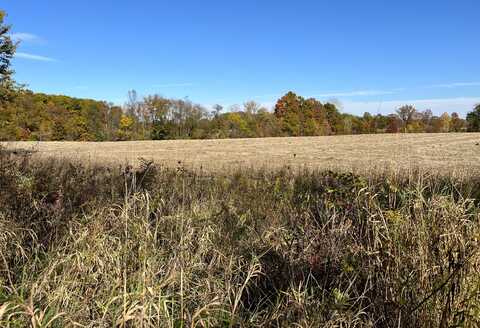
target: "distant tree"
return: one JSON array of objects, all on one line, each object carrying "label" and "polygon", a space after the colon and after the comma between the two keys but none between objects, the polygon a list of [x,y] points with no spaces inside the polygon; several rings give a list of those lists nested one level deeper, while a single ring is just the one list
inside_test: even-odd
[{"label": "distant tree", "polygon": [[223,110],[223,106],[219,105],[220,104],[215,104],[214,106],[213,104],[214,116],[216,118],[218,118]]},{"label": "distant tree", "polygon": [[433,118],[433,113],[431,109],[425,109],[421,114],[421,118],[423,122],[425,125],[429,125],[431,122],[432,116]]},{"label": "distant tree", "polygon": [[347,135],[352,134],[354,133],[353,124],[353,120],[351,116],[349,115],[345,115],[343,118],[342,123],[342,127],[343,127],[341,131],[342,134],[346,134]]},{"label": "distant tree", "polygon": [[117,133],[117,139],[120,140],[131,140],[132,138],[132,132],[135,122],[134,118],[131,116],[124,114],[122,114],[120,120],[119,129]]},{"label": "distant tree", "polygon": [[120,128],[123,130],[130,130],[132,127],[134,123],[134,119],[130,116],[126,115],[122,115],[122,116],[120,120]]},{"label": "distant tree", "polygon": [[127,115],[134,119],[134,123],[131,129],[132,136],[135,138],[144,139],[148,137],[147,134],[148,117],[148,113],[143,103],[139,98],[136,90],[129,90],[127,96],[127,101],[125,105],[125,111]]},{"label": "distant tree", "polygon": [[400,132],[400,127],[402,123],[402,121],[397,115],[393,114],[392,114],[388,116],[388,121],[386,129],[387,134],[388,133],[396,133]]},{"label": "distant tree", "polygon": [[58,141],[65,140],[66,136],[66,134],[65,127],[63,126],[61,122],[58,121],[54,123],[52,131],[52,140],[54,140]]},{"label": "distant tree", "polygon": [[225,122],[227,125],[228,133],[229,137],[233,138],[252,137],[252,131],[248,127],[247,120],[246,122],[244,113],[236,111],[237,112],[231,112],[227,114],[226,113]]},{"label": "distant tree", "polygon": [[83,117],[80,115],[74,114],[76,115],[71,115],[66,122],[64,126],[65,128],[65,132],[67,135],[66,139],[71,140],[81,140],[83,135],[84,136],[88,134],[87,125],[87,120]]},{"label": "distant tree", "polygon": [[376,133],[381,132],[385,132],[387,128],[389,121],[389,117],[381,114],[377,114],[374,118],[375,131]]},{"label": "distant tree", "polygon": [[256,137],[268,137],[279,136],[282,134],[281,127],[277,118],[265,108],[260,108],[256,116]]},{"label": "distant tree", "polygon": [[127,94],[127,102],[125,105],[126,110],[126,114],[132,117],[137,116],[138,109],[138,105],[139,101],[138,100],[138,96],[136,90],[129,90]]},{"label": "distant tree", "polygon": [[152,124],[151,133],[150,131],[150,136],[152,140],[163,140],[168,139],[170,134],[169,125],[168,123],[159,121],[154,121]]},{"label": "distant tree", "polygon": [[244,103],[244,112],[250,115],[256,115],[259,109],[260,109],[260,105],[257,102],[253,101],[248,101]]},{"label": "distant tree", "polygon": [[291,136],[314,135],[324,135],[345,133],[344,116],[338,110],[334,104],[329,103],[323,104],[315,98],[306,99],[291,92],[289,92],[277,101],[274,111],[274,115],[278,119],[284,135]]},{"label": "distant tree", "polygon": [[445,113],[442,114],[439,119],[440,123],[440,125],[439,132],[445,133],[450,131],[451,119],[451,118],[449,114],[445,112]]},{"label": "distant tree", "polygon": [[329,133],[325,129],[324,124],[326,120],[326,112],[324,106],[321,102],[314,98],[310,98],[303,101],[301,112],[302,110],[301,120],[302,118],[302,135],[312,136],[321,135],[325,135]]},{"label": "distant tree", "polygon": [[344,128],[343,125],[344,121],[342,116],[336,105],[332,103],[325,103],[323,106],[325,111],[326,117],[327,120],[333,134],[336,134],[343,133]]},{"label": "distant tree", "polygon": [[408,126],[413,120],[416,110],[413,106],[409,105],[405,105],[396,110],[396,112],[398,116],[401,120],[403,124],[404,131],[406,132]]},{"label": "distant tree", "polygon": [[473,111],[468,113],[466,117],[467,125],[467,130],[470,132],[480,132],[480,104],[476,105]]},{"label": "distant tree", "polygon": [[365,112],[361,120],[361,125],[359,133],[375,133],[376,131],[376,123],[374,118],[369,112]]},{"label": "distant tree", "polygon": [[420,119],[423,126],[425,132],[433,132],[432,122],[433,114],[432,110],[431,109],[427,109],[420,113]]},{"label": "distant tree", "polygon": [[274,113],[277,118],[281,119],[285,117],[289,112],[299,112],[301,107],[301,103],[303,99],[299,96],[297,96],[294,92],[290,91],[288,93],[283,96],[279,99],[278,100],[275,106]]},{"label": "distant tree", "polygon": [[437,133],[441,132],[441,129],[442,125],[439,117],[434,115],[431,120],[431,126],[429,132],[432,133]]},{"label": "distant tree", "polygon": [[290,136],[298,136],[302,135],[302,107],[304,102],[303,98],[290,91],[278,100],[275,106],[274,113],[277,118],[281,123],[282,129],[284,133]]},{"label": "distant tree", "polygon": [[123,113],[122,109],[120,106],[116,106],[112,104],[109,104],[108,108],[106,123],[106,130],[107,140],[117,140],[118,136],[117,134],[119,129],[120,129],[120,123],[121,117]]},{"label": "distant tree", "polygon": [[171,133],[169,120],[171,116],[170,109],[170,101],[158,95],[144,97],[143,104],[146,120],[151,125],[150,134],[150,138],[154,140],[161,140],[168,139]]},{"label": "distant tree", "polygon": [[428,132],[433,133],[441,133],[448,132],[450,127],[450,116],[447,114],[449,113],[445,113],[440,116],[441,117],[436,116],[432,116],[431,121],[431,123]]},{"label": "distant tree", "polygon": [[465,127],[465,120],[461,119],[458,113],[454,112],[453,112],[451,116],[451,131],[454,132],[459,132],[464,131]]},{"label": "distant tree", "polygon": [[425,132],[424,126],[421,120],[413,120],[412,122],[407,125],[407,132],[412,133],[420,133]]}]

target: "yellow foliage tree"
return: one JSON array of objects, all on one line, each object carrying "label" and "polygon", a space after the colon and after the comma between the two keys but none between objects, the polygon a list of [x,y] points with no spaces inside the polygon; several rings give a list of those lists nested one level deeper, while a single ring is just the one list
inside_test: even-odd
[{"label": "yellow foliage tree", "polygon": [[132,117],[126,115],[122,115],[120,121],[120,129],[125,130],[130,130],[132,127],[134,123],[134,121]]},{"label": "yellow foliage tree", "polygon": [[443,133],[449,132],[451,123],[451,118],[449,114],[445,112],[445,113],[442,114],[440,118],[440,132],[445,132]]}]

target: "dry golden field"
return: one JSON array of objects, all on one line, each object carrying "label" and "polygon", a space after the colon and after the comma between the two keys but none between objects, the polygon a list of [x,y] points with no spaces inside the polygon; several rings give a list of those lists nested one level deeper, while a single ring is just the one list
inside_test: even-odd
[{"label": "dry golden field", "polygon": [[37,151],[36,156],[66,157],[94,163],[136,163],[140,158],[151,159],[157,163],[169,166],[182,166],[212,170],[241,167],[245,168],[258,167],[277,168],[287,166],[295,168],[333,168],[363,170],[387,168],[420,168],[451,172],[456,171],[472,171],[480,168],[480,133],[452,133],[448,134],[397,134],[275,138],[251,139],[193,140],[115,142],[10,142],[2,144],[10,149],[33,149]]}]

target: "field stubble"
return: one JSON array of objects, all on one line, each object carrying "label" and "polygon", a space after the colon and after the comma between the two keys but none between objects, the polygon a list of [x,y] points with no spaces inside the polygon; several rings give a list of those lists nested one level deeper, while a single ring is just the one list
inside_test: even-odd
[{"label": "field stubble", "polygon": [[3,143],[8,148],[30,148],[39,152],[35,156],[65,158],[103,164],[120,163],[138,164],[140,158],[151,160],[158,164],[174,167],[180,165],[194,169],[202,168],[211,171],[228,170],[232,168],[279,168],[284,167],[318,169],[340,169],[354,171],[413,169],[424,169],[445,173],[468,170],[478,170],[480,166],[480,133],[450,133],[448,134],[397,134],[280,138],[196,140],[141,141],[125,142],[19,142]]}]

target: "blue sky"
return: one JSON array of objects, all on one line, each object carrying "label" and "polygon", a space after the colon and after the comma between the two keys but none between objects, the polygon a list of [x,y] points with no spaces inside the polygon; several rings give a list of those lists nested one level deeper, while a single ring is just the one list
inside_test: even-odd
[{"label": "blue sky", "polygon": [[401,1],[371,0],[307,0],[286,1],[260,0],[225,1],[197,0],[158,1],[150,0],[96,0],[68,1],[4,0],[0,7],[8,12],[7,22],[13,25],[12,36],[21,41],[14,64],[17,81],[28,84],[31,89],[37,91],[106,100],[120,104],[125,102],[128,89],[136,89],[140,95],[158,93],[167,97],[187,98],[205,105],[219,103],[226,106],[251,99],[271,107],[278,97],[290,90],[307,97],[314,96],[324,101],[334,100],[340,103],[343,111],[360,114],[367,110],[372,113],[389,112],[404,103],[414,104],[421,110],[430,108],[436,113],[456,111],[463,114],[480,101],[480,27],[478,20],[480,0],[405,0]]}]

